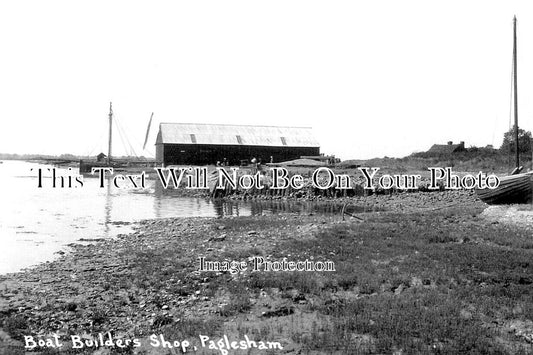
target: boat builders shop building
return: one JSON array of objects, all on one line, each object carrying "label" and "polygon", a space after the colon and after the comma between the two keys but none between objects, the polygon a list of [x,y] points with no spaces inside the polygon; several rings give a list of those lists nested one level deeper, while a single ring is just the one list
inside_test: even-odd
[{"label": "boat builders shop building", "polygon": [[292,127],[208,124],[178,123],[161,123],[159,129],[156,142],[156,160],[159,164],[168,165],[213,165],[217,163],[232,165],[239,165],[244,161],[250,162],[254,157],[261,163],[278,162],[297,159],[301,156],[318,156],[320,152],[319,144],[312,134],[312,129],[308,127]]}]

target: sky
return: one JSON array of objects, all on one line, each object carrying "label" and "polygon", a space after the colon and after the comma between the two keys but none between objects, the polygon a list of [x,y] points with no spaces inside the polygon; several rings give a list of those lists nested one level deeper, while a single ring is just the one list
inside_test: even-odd
[{"label": "sky", "polygon": [[[242,1],[0,1],[0,153],[96,154],[107,149],[109,103],[113,102],[114,114],[136,154],[153,157],[158,122],[179,122],[293,126],[312,127],[323,152],[343,159],[405,156],[414,152],[427,150],[434,143],[465,141],[466,146],[500,145],[505,131],[509,129],[511,97],[512,21],[514,14],[518,20],[518,98],[520,128],[533,131],[533,8],[527,1],[332,1],[296,0]],[[124,145],[115,126],[113,153],[119,155],[131,153]],[[151,112],[154,116],[147,149],[141,150]]]}]

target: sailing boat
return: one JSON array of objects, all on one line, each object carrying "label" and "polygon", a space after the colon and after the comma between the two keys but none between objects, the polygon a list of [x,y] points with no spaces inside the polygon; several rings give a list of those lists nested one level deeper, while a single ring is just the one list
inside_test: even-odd
[{"label": "sailing boat", "polygon": [[[153,166],[155,161],[147,160],[130,160],[132,159],[124,160],[112,159],[112,141],[113,113],[112,104],[110,101],[109,114],[108,113],[109,121],[108,150],[107,156],[102,153],[97,156],[97,160],[80,160],[79,165],[79,173],[90,173],[93,167],[111,167],[115,169],[122,169],[149,166]],[[149,122],[143,149],[145,149],[148,140],[148,136],[153,115],[153,112]]]},{"label": "sailing boat", "polygon": [[521,169],[519,157],[518,121],[517,88],[517,51],[516,28],[516,15],[513,20],[513,68],[514,122],[516,161],[516,167],[510,175],[500,178],[500,185],[494,189],[477,189],[476,193],[481,200],[489,204],[527,203],[532,199],[533,189],[533,172],[524,173],[520,173]]},{"label": "sailing boat", "polygon": [[110,101],[109,114],[109,128],[108,155],[101,153],[97,156],[97,161],[89,161],[80,159],[79,166],[79,173],[91,173],[92,168],[101,167],[113,167],[111,156],[112,150],[112,129],[113,117],[112,104]]}]

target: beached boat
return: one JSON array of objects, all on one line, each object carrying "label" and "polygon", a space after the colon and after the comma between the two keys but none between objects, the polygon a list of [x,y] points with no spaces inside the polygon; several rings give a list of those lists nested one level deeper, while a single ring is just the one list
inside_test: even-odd
[{"label": "beached boat", "polygon": [[531,201],[533,197],[533,172],[524,173],[520,173],[521,169],[519,156],[518,117],[517,90],[517,52],[516,29],[516,16],[513,20],[513,80],[514,116],[515,148],[516,167],[511,174],[500,178],[500,185],[494,189],[477,189],[476,193],[481,200],[489,204],[499,204],[522,203],[526,203]]},{"label": "beached boat", "polygon": [[500,204],[523,203],[527,203],[532,201],[533,181],[533,172],[505,176],[500,178],[500,185],[495,189],[480,189],[476,190],[478,197],[484,202],[490,204]]}]

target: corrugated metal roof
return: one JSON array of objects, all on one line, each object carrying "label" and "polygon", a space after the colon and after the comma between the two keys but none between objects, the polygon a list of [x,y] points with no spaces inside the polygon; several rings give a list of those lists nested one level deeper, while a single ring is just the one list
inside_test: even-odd
[{"label": "corrugated metal roof", "polygon": [[237,125],[213,124],[179,123],[161,123],[157,139],[156,144],[199,144],[232,145],[273,146],[302,147],[319,147],[319,142],[314,138],[311,127],[292,127]]}]

